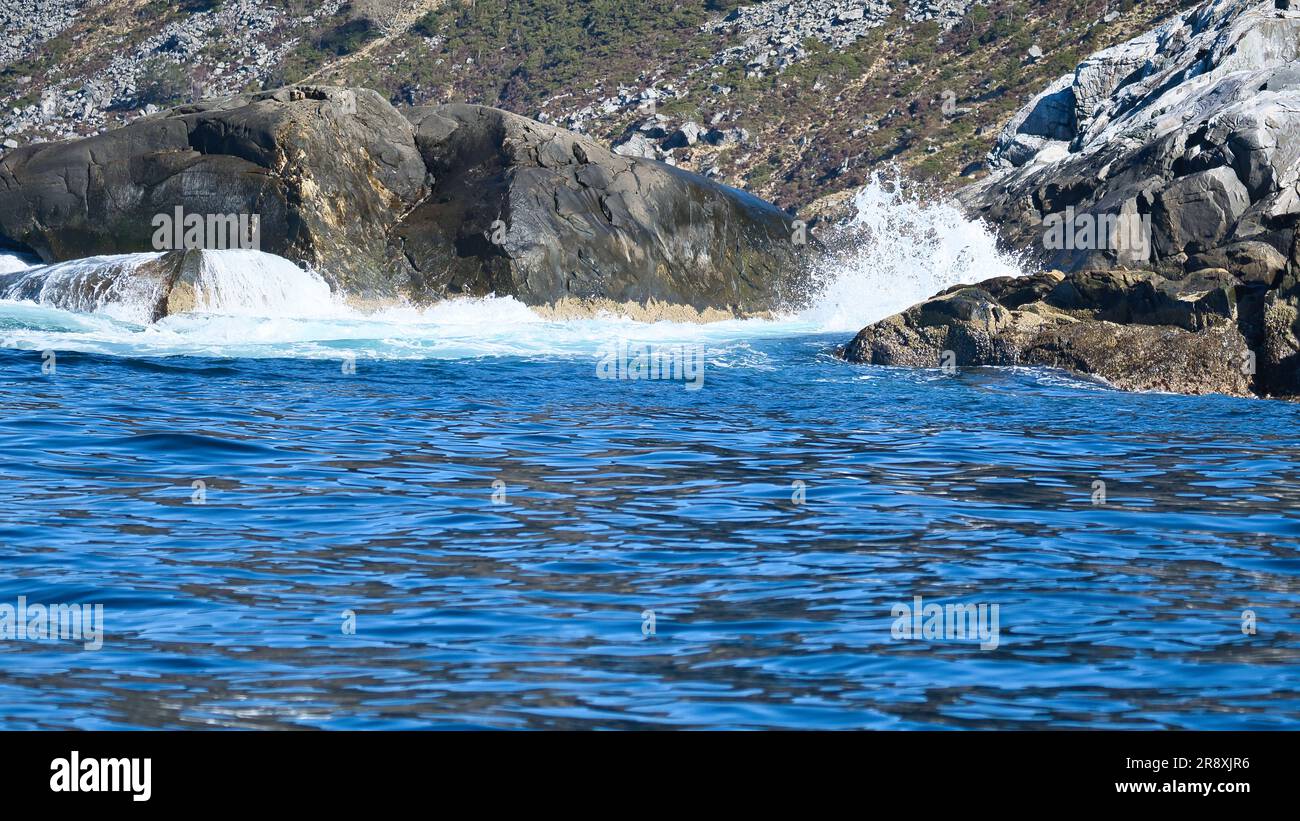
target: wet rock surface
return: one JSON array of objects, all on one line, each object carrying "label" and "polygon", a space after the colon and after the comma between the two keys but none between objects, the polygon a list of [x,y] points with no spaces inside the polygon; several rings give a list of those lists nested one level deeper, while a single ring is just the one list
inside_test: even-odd
[{"label": "wet rock surface", "polygon": [[[1197,394],[1214,393],[1243,396],[1259,393],[1295,393],[1298,385],[1284,377],[1295,369],[1294,315],[1278,313],[1275,329],[1266,326],[1268,289],[1212,268],[1181,280],[1168,280],[1146,272],[1118,271],[1050,272],[1024,278],[997,278],[980,284],[953,288],[915,307],[863,329],[841,353],[851,362],[927,368],[971,366],[1034,366],[1058,368],[1101,378],[1121,389]],[[1279,355],[1267,361],[1258,361],[1253,350],[1274,347]]]}]

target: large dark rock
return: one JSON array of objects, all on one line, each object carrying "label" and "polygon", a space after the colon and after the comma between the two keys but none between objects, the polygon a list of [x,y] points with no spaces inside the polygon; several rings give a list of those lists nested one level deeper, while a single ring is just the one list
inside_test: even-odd
[{"label": "large dark rock", "polygon": [[1295,273],[1287,274],[1278,288],[1269,292],[1265,300],[1258,359],[1260,371],[1260,390],[1273,395],[1300,396],[1300,282]]},{"label": "large dark rock", "polygon": [[33,250],[47,263],[95,255],[156,250],[152,244],[155,214],[172,214],[178,205],[191,214],[260,214],[261,250],[314,265],[337,285],[359,293],[395,293],[389,233],[398,216],[426,192],[426,170],[415,146],[411,125],[374,91],[303,87],[179,107],[90,138],[24,147],[0,159],[0,236]]},{"label": "large dark rock", "polygon": [[615,154],[590,139],[509,113],[479,106],[450,105],[410,110],[418,147],[433,178],[432,193],[406,217],[395,233],[414,269],[413,291],[425,299],[449,293],[512,293],[528,303],[552,303],[562,299],[673,303],[745,313],[766,311],[796,301],[801,251],[791,218],[766,202],[664,164]]},{"label": "large dark rock", "polygon": [[372,90],[303,86],[180,107],[88,139],[23,147],[0,158],[0,246],[33,252],[47,263],[95,255],[154,250],[154,218],[180,207],[188,214],[260,214],[260,249],[315,267],[336,288],[355,298],[430,301],[452,295],[513,295],[532,305],[596,300],[670,303],[743,315],[779,309],[795,302],[806,244],[792,218],[774,206],[733,189],[652,161],[617,156],[592,140],[495,109],[461,105],[411,109],[405,117]]},{"label": "large dark rock", "polygon": [[1155,250],[1162,258],[1206,251],[1217,247],[1236,225],[1237,221],[1250,205],[1249,193],[1231,169],[1222,166],[1179,178],[1157,193],[1153,215]]},{"label": "large dark rock", "polygon": [[1258,241],[1244,241],[1217,248],[1208,252],[1191,257],[1184,267],[1191,272],[1214,267],[1229,270],[1242,280],[1272,288],[1277,286],[1288,268],[1288,260],[1271,245]]}]

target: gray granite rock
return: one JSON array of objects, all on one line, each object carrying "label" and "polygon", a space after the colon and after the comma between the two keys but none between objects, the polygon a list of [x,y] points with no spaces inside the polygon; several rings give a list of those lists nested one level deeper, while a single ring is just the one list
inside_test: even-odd
[{"label": "gray granite rock", "polygon": [[[1030,101],[1009,121],[989,159],[994,173],[958,193],[960,201],[998,230],[1004,245],[1052,272],[959,287],[863,330],[843,352],[850,361],[937,368],[946,350],[958,365],[1040,365],[1095,375],[1126,389],[1300,397],[1300,87],[1300,12],[1278,8],[1273,0],[1211,0],[1171,19],[1155,30],[1093,55]],[[1137,234],[1096,230],[1110,222],[1137,227]],[[1060,225],[1078,229],[1063,243]]]},{"label": "gray granite rock", "polygon": [[[1300,210],[1300,13],[1276,11],[1272,0],[1216,0],[1201,5],[1136,38],[1093,55],[1041,93],[1010,120],[989,159],[995,173],[958,193],[970,210],[997,226],[1007,246],[1026,252],[1045,265],[1066,270],[1123,263],[1165,271],[1215,247],[1253,239],[1270,244],[1284,257],[1290,257]],[[1121,259],[1115,247],[1056,249],[1044,242],[1044,220],[1068,209],[1095,217],[1131,212],[1151,220],[1150,251],[1140,259]]]}]

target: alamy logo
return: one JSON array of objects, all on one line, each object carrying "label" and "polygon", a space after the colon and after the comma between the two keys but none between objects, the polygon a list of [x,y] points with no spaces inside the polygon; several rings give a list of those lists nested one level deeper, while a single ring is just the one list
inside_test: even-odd
[{"label": "alamy logo", "polygon": [[54,792],[127,792],[133,794],[133,801],[139,802],[148,801],[151,797],[151,759],[123,758],[80,758],[79,751],[73,750],[68,758],[57,758],[52,760],[50,768],[53,773],[50,779],[50,789]]},{"label": "alamy logo", "polygon": [[925,604],[922,596],[914,596],[911,607],[905,603],[895,604],[890,611],[895,620],[890,633],[894,640],[955,640],[978,639],[982,650],[995,650],[1000,642],[999,616],[1000,608],[998,604]]},{"label": "alamy logo", "polygon": [[1151,216],[1135,214],[1105,214],[1077,213],[1072,205],[1063,212],[1051,214],[1043,218],[1043,245],[1048,250],[1112,251],[1116,253],[1121,261],[1141,262],[1149,258],[1152,245]]},{"label": "alamy logo", "polygon": [[27,596],[19,596],[16,606],[8,603],[0,604],[0,640],[73,640],[82,641],[85,650],[100,650],[103,642],[103,605],[50,604],[28,603]]},{"label": "alamy logo", "polygon": [[596,369],[597,378],[604,380],[668,380],[683,381],[687,390],[698,390],[703,387],[704,373],[704,350],[702,346],[681,344],[667,346],[633,343],[622,339],[601,348]]},{"label": "alamy logo", "polygon": [[172,213],[157,213],[150,223],[155,229],[152,239],[153,248],[159,251],[182,250],[222,250],[229,249],[260,250],[260,214],[211,214],[185,213],[181,206],[177,206]]}]

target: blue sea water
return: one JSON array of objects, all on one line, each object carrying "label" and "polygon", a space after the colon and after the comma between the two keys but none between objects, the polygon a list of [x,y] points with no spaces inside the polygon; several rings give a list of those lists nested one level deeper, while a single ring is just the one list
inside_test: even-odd
[{"label": "blue sea water", "polygon": [[[1108,728],[1297,729],[1300,713],[1300,406],[1284,402],[1124,393],[1048,370],[910,370],[848,365],[831,354],[848,336],[794,323],[726,323],[701,329],[622,323],[444,319],[428,324],[175,317],[154,328],[25,304],[0,304],[0,603],[102,603],[103,648],[88,651],[79,641],[0,639],[0,728],[837,728],[930,729]],[[597,344],[614,337],[703,346],[704,386],[597,378]],[[962,639],[896,638],[894,611],[919,596],[926,602],[998,605],[997,648]],[[1255,614],[1255,634],[1242,632],[1245,611]]]},{"label": "blue sea water", "polygon": [[[852,244],[820,272],[811,306],[784,319],[692,324],[601,316],[560,319],[504,298],[359,312],[314,273],[256,251],[205,252],[193,311],[152,322],[152,286],[129,276],[106,280],[95,259],[36,270],[34,260],[0,256],[0,269],[41,278],[36,303],[0,299],[0,729],[59,728],[1104,728],[1297,729],[1300,717],[1300,405],[1273,401],[1124,393],[1055,371],[1018,369],[909,370],[850,365],[832,355],[859,328],[954,284],[1021,272],[987,228],[952,206],[876,180],[857,194]],[[641,346],[702,368],[702,382],[605,379],[604,355]],[[103,638],[19,636],[17,612],[101,606]],[[984,606],[984,639],[926,630],[928,607]],[[149,254],[114,259],[126,271]]]}]

